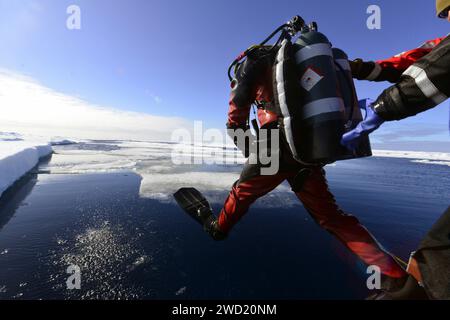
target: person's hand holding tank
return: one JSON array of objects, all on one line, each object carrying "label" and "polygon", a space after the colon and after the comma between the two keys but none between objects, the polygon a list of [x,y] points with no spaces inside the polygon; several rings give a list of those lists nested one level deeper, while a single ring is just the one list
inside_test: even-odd
[{"label": "person's hand holding tank", "polygon": [[366,106],[366,115],[363,121],[358,124],[354,129],[344,134],[341,140],[341,144],[352,151],[356,150],[360,143],[362,139],[366,137],[380,127],[385,121],[376,113],[374,109],[373,104],[369,104],[371,105]]}]

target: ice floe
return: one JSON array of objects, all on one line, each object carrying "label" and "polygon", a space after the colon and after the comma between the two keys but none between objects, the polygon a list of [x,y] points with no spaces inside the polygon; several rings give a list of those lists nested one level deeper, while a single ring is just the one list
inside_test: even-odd
[{"label": "ice floe", "polygon": [[[29,140],[23,141],[23,137],[14,133],[0,133],[0,169],[0,191],[3,191],[29,170],[36,165],[39,158],[51,152],[53,146],[55,153],[50,163],[43,166],[42,169],[51,173],[70,174],[97,173],[122,171],[127,172],[131,171],[141,176],[140,196],[164,201],[171,201],[171,194],[181,187],[186,186],[195,186],[202,190],[210,193],[212,202],[223,202],[223,192],[227,191],[238,178],[245,160],[241,153],[232,146],[212,145],[184,145],[171,142],[159,141],[81,140],[77,142],[63,138],[51,139],[51,145],[44,143],[30,143]],[[374,157],[402,158],[408,159],[412,162],[433,165],[450,165],[450,153],[394,151],[388,150],[374,150]],[[283,185],[275,190],[274,195],[289,191],[289,187]]]},{"label": "ice floe", "polygon": [[49,143],[36,141],[37,142],[17,140],[4,140],[0,142],[0,196],[18,180],[38,164],[39,160],[51,154],[53,150]]},{"label": "ice floe", "polygon": [[373,155],[379,157],[399,158],[410,159],[416,163],[422,163],[440,165],[445,165],[450,166],[450,149],[449,153],[437,152],[428,152],[406,151],[402,151],[380,150],[374,150]]}]

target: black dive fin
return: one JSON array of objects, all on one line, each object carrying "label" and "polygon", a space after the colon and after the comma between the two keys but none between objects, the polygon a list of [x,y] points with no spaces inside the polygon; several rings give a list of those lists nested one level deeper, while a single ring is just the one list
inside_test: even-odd
[{"label": "black dive fin", "polygon": [[183,210],[199,223],[203,226],[205,223],[212,214],[212,208],[207,200],[197,189],[193,188],[181,188],[174,194],[174,198]]}]

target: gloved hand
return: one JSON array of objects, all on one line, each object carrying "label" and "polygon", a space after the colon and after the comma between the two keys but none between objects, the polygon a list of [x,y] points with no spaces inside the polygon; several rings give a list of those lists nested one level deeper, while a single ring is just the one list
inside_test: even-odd
[{"label": "gloved hand", "polygon": [[[249,158],[250,154],[257,152],[257,141],[256,137],[252,135],[253,134],[248,135],[248,140],[244,134],[250,130],[250,126],[241,126],[243,127],[236,126],[232,126],[227,123],[227,129],[229,137],[234,140],[233,141],[238,150],[240,150],[245,158]],[[243,129],[241,130],[242,136],[238,137],[239,132],[235,131],[239,129]]]},{"label": "gloved hand", "polygon": [[355,151],[358,146],[363,138],[366,137],[380,127],[380,126],[386,121],[379,116],[374,110],[373,105],[369,105],[366,109],[366,115],[364,120],[358,124],[356,128],[344,134],[341,140],[341,144],[350,150]]},{"label": "gloved hand", "polygon": [[352,76],[355,78],[360,78],[361,70],[363,67],[364,62],[362,59],[358,58],[354,60],[349,60],[349,63],[351,68]]},{"label": "gloved hand", "polygon": [[244,157],[245,158],[249,158],[251,154],[253,154],[257,153],[257,141],[255,137],[251,136],[249,140],[249,141],[238,143],[236,142],[235,144],[238,150],[241,151],[241,152]]}]

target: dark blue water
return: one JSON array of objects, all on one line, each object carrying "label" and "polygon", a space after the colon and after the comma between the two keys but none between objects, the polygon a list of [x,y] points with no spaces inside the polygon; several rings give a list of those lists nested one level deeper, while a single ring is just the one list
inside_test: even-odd
[{"label": "dark blue water", "polygon": [[[132,173],[68,175],[41,174],[28,176],[0,201],[0,299],[162,299],[169,298],[192,299],[228,298],[239,299],[362,299],[368,294],[365,284],[365,267],[334,238],[315,224],[301,205],[287,208],[265,208],[260,206],[253,208],[235,229],[226,242],[218,243],[211,241],[176,205],[139,197],[140,177]],[[327,169],[332,191],[342,207],[359,218],[385,247],[404,259],[416,248],[421,238],[450,203],[450,168],[446,166],[413,163],[404,159],[373,158],[346,162]],[[66,269],[71,263],[81,267],[82,286],[80,290],[66,290]]]}]

